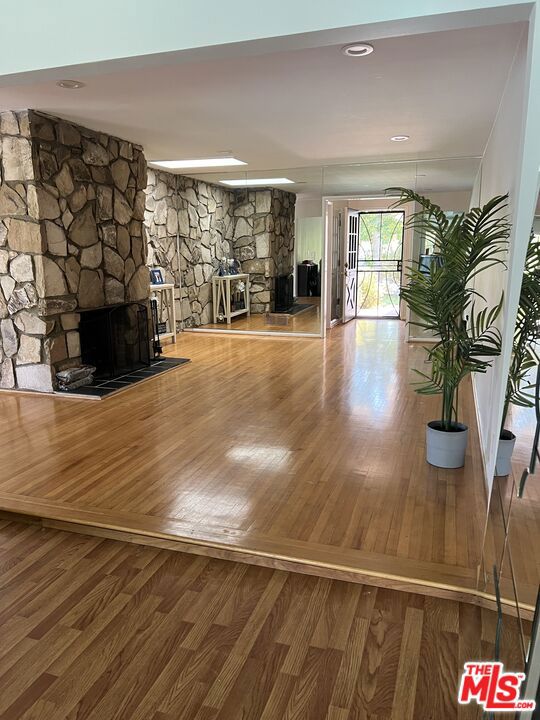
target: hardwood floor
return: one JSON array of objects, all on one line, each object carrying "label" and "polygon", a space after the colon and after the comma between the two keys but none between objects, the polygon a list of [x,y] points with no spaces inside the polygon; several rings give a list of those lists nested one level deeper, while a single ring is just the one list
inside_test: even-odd
[{"label": "hardwood floor", "polygon": [[410,588],[410,583],[445,594],[447,588],[475,591],[486,509],[480,457],[470,386],[460,393],[463,420],[472,428],[465,469],[440,471],[424,461],[424,424],[437,415],[438,400],[413,393],[411,367],[423,366],[423,349],[404,342],[402,322],[364,320],[334,329],[327,339],[257,337],[184,333],[166,352],[190,358],[193,362],[101,402],[0,393],[0,509],[125,532],[142,541],[158,538],[179,542],[179,548],[341,578]]},{"label": "hardwood floor", "polygon": [[248,317],[241,315],[233,319],[231,326],[223,323],[212,324],[212,323],[202,326],[197,330],[218,330],[223,331],[227,330],[251,332],[280,332],[305,333],[318,335],[321,331],[320,298],[305,297],[307,298],[297,298],[298,303],[309,304],[313,306],[311,310],[306,310],[298,314],[290,316],[287,324],[275,321],[272,323],[267,322],[265,314],[253,314]]},{"label": "hardwood floor", "polygon": [[[493,612],[457,602],[139,546],[0,520],[0,719],[5,720],[211,720],[469,720],[481,718],[476,706],[457,706],[456,695],[459,675],[465,660],[492,659],[496,619]],[[523,668],[512,625],[503,625],[503,659],[508,668]]]}]

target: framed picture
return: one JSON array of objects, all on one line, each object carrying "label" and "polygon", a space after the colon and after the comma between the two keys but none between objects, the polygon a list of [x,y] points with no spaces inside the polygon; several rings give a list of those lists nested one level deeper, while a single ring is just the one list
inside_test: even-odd
[{"label": "framed picture", "polygon": [[151,283],[156,285],[160,284],[164,284],[164,281],[162,273],[160,269],[151,269],[150,271]]}]

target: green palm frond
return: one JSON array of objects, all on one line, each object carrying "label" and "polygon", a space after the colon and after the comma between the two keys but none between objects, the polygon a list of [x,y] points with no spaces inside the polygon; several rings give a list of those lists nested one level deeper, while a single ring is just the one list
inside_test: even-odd
[{"label": "green palm frond", "polygon": [[[472,373],[485,373],[502,348],[502,338],[495,324],[502,309],[503,296],[495,307],[477,309],[476,304],[485,304],[484,299],[472,286],[475,276],[489,268],[498,265],[503,266],[510,228],[505,212],[507,196],[497,196],[481,207],[450,217],[437,205],[427,198],[407,188],[389,188],[387,192],[398,193],[398,198],[393,207],[415,202],[419,209],[409,216],[406,225],[432,244],[441,262],[431,264],[428,272],[421,270],[416,262],[406,269],[401,296],[410,308],[413,318],[410,322],[440,339],[426,351],[431,373],[416,372],[421,379],[416,385],[416,392],[427,395],[438,394],[443,395],[442,410],[442,423],[447,429],[456,415],[456,398],[459,385],[466,376]],[[533,304],[540,300],[540,296],[531,294],[528,301]],[[540,255],[536,258],[538,272],[540,277]]]},{"label": "green palm frond", "polygon": [[527,251],[514,333],[511,362],[507,382],[502,423],[503,429],[510,404],[522,407],[532,407],[534,403],[534,395],[530,392],[526,392],[533,386],[525,385],[531,369],[539,365],[540,361],[537,344],[540,340],[540,244],[531,232]]}]

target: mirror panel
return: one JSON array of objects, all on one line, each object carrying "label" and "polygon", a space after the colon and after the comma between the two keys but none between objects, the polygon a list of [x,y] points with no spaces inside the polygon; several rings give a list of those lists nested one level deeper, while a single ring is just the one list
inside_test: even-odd
[{"label": "mirror panel", "polygon": [[[320,336],[322,328],[321,295],[323,268],[322,167],[265,170],[264,171],[245,170],[230,172],[223,171],[193,175],[196,179],[219,186],[230,194],[232,206],[228,261],[237,260],[237,271],[248,276],[236,280],[216,279],[212,281],[219,288],[213,302],[217,309],[212,318],[196,330],[257,334],[278,333]],[[309,203],[298,201],[305,196],[313,200]],[[230,318],[225,310],[230,305],[232,309]],[[228,296],[227,285],[231,285],[231,300]],[[290,183],[279,182],[281,178],[288,179]],[[246,309],[249,295],[249,315]]]},{"label": "mirror panel", "polygon": [[[511,549],[513,571],[518,603],[526,607],[534,607],[540,581],[540,469],[538,465],[534,474],[529,475],[525,484],[522,497],[518,497],[519,486],[524,469],[530,467],[536,424],[535,408],[525,408],[512,406],[509,416],[509,423],[516,437],[516,443],[512,460],[512,473],[507,480],[512,486],[512,495],[508,523],[508,542]],[[536,372],[532,371],[529,377],[530,381],[535,381]]]},{"label": "mirror panel", "polygon": [[[415,161],[393,161],[374,163],[325,166],[323,174],[323,194],[327,202],[328,266],[330,270],[326,290],[326,327],[352,316],[370,318],[398,318],[414,322],[405,303],[400,302],[399,291],[407,266],[434,251],[422,236],[407,225],[407,219],[417,210],[413,202],[395,209],[396,195],[386,191],[392,187],[406,187],[425,195],[449,213],[466,211],[469,207],[473,186],[479,171],[479,158],[467,158]],[[353,221],[352,212],[359,212],[356,260],[357,264],[356,289],[356,306],[347,311],[347,301],[352,291],[344,282],[344,265],[347,261],[347,224]],[[407,332],[409,341],[428,341],[432,338],[414,324],[407,324]],[[351,289],[354,281],[351,277]]]},{"label": "mirror panel", "polygon": [[[505,427],[514,432],[516,439],[509,476],[494,477],[483,549],[483,561],[479,579],[479,589],[491,594],[495,592],[493,565],[497,567],[501,598],[508,608],[515,607],[515,619],[510,614],[502,616],[502,627],[507,629],[507,635],[502,634],[502,639],[507,638],[508,645],[513,646],[509,638],[518,627],[520,644],[524,658],[529,644],[532,614],[535,606],[540,585],[540,463],[533,458],[537,450],[534,446],[537,421],[536,408],[510,405]],[[537,368],[531,368],[521,386],[529,387],[533,394],[537,376]],[[540,201],[532,228],[536,242],[540,242]],[[520,484],[525,468],[531,469],[520,497]]]},{"label": "mirror panel", "polygon": [[[348,269],[352,282],[356,282],[349,310],[351,316],[357,316],[357,307],[369,315],[408,318],[406,309],[398,297],[404,265],[426,250],[421,240],[405,227],[407,211],[397,210],[394,217],[389,214],[394,199],[384,193],[388,187],[401,186],[420,190],[451,213],[466,209],[478,168],[477,157],[428,161],[405,161],[273,169],[269,171],[240,170],[189,174],[195,181],[213,184],[231,194],[232,203],[226,263],[237,259],[240,271],[249,274],[250,316],[245,312],[246,294],[239,283],[232,283],[232,318],[227,317],[224,300],[226,293],[218,293],[216,314],[194,329],[257,333],[291,333],[318,336],[324,334],[326,313],[326,328],[341,320],[346,309],[339,296],[346,292],[340,264],[346,241],[344,215],[348,209],[358,211],[364,218],[358,221],[358,267]],[[280,177],[292,182],[281,185]],[[370,270],[373,261],[382,261]],[[323,208],[323,197],[329,200]],[[330,272],[326,278],[326,263]]]}]

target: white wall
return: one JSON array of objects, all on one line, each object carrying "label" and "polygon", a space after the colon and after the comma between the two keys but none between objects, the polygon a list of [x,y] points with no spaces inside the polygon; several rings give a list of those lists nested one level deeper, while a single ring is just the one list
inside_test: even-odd
[{"label": "white wall", "polygon": [[462,191],[432,192],[420,193],[425,195],[433,202],[441,207],[443,211],[465,212],[469,209],[471,201],[471,190],[464,190]]},{"label": "white wall", "polygon": [[310,260],[320,265],[323,254],[323,224],[322,217],[304,217],[296,220],[295,245],[296,263],[300,263],[306,260]]},{"label": "white wall", "polygon": [[296,266],[304,260],[311,260],[319,265],[322,281],[324,246],[324,233],[322,213],[322,196],[317,194],[297,194],[295,208],[295,245],[294,252],[295,256],[294,267],[295,295],[297,291],[297,275]]},{"label": "white wall", "polygon": [[108,69],[134,65],[129,61],[138,57],[137,66],[176,62],[181,51],[206,51],[213,46],[225,52],[232,44],[264,39],[268,50],[359,41],[357,25],[365,25],[359,38],[372,40],[392,34],[409,34],[498,22],[518,21],[528,16],[528,7],[520,0],[410,0],[406,4],[400,0],[341,0],[337,3],[329,3],[324,0],[276,0],[272,3],[255,3],[251,0],[207,0],[203,5],[197,0],[113,0],[93,0],[91,4],[74,0],[27,0],[22,13],[20,4],[13,2],[2,2],[2,26],[11,30],[2,34],[2,52],[0,56],[0,75],[16,74],[48,68],[50,77],[58,78],[57,68],[71,66],[78,69],[81,76],[86,72],[100,70],[99,63],[107,63]]},{"label": "white wall", "polygon": [[295,213],[296,219],[311,217],[322,217],[322,196],[318,194],[300,194],[302,193],[296,195]]},{"label": "white wall", "polygon": [[320,264],[324,251],[324,237],[322,211],[322,195],[299,194],[296,196],[295,211],[295,264],[308,259]]},{"label": "white wall", "polygon": [[508,258],[508,272],[494,267],[476,279],[475,288],[484,295],[490,307],[498,302],[501,291],[505,291],[505,305],[499,324],[503,337],[503,353],[494,361],[493,366],[485,375],[474,375],[473,382],[485,468],[487,486],[491,487],[498,441],[507,372],[509,366],[513,332],[526,250],[536,202],[537,176],[540,163],[540,142],[536,136],[540,114],[540,77],[535,65],[538,61],[538,38],[539,22],[537,16],[532,22],[529,31],[525,30],[515,58],[497,116],[484,155],[471,200],[473,205],[482,204],[495,195],[509,193],[509,213],[512,226]]}]

